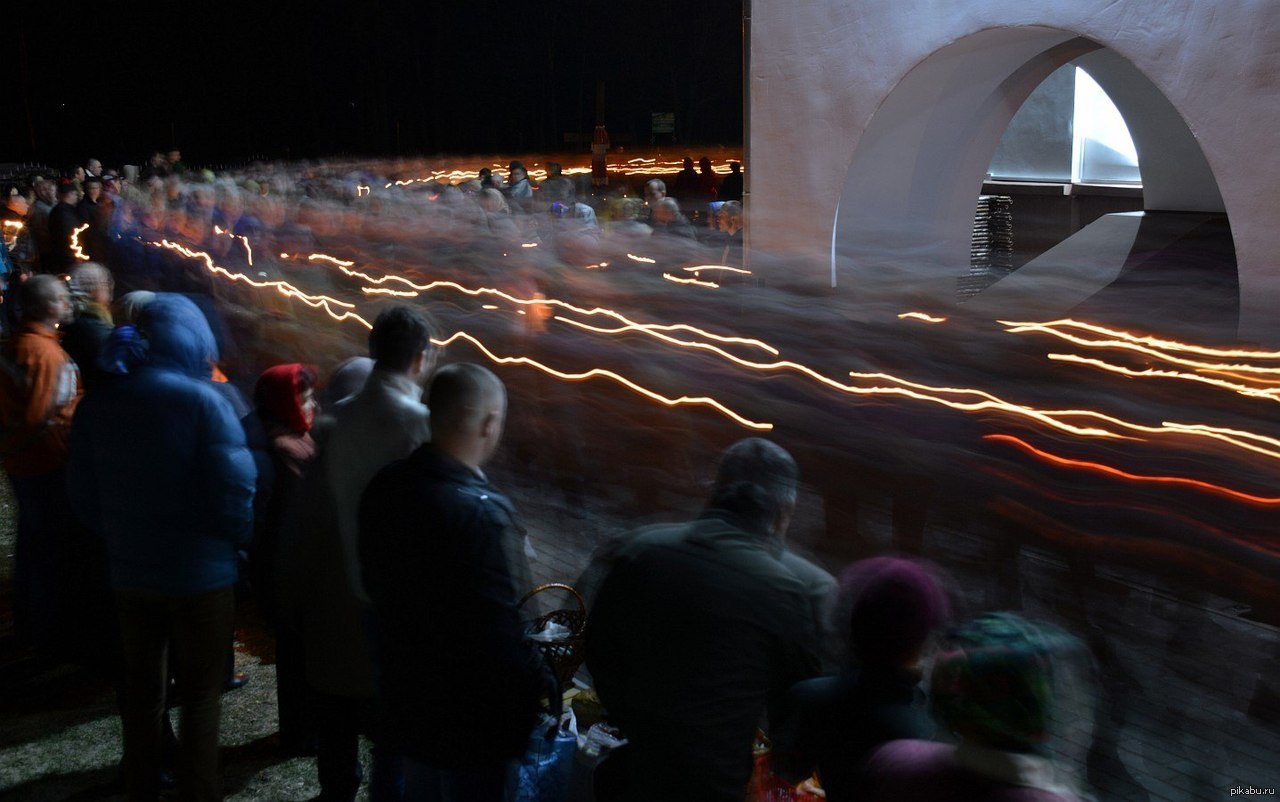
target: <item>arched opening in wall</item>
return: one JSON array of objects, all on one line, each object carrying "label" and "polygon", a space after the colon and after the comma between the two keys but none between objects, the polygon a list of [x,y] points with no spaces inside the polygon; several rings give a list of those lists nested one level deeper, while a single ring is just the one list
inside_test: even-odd
[{"label": "arched opening in wall", "polygon": [[[1120,54],[1062,30],[1030,27],[984,30],[941,49],[910,71],[879,107],[856,148],[840,202],[833,239],[832,281],[878,289],[877,295],[910,303],[963,303],[981,314],[1009,317],[1080,315],[1162,332],[1195,325],[1199,334],[1234,336],[1239,314],[1239,289],[1230,230],[1216,180],[1185,119],[1153,83]],[[1110,100],[1111,132],[1081,130],[1090,119],[1075,114],[1089,98]],[[1115,120],[1123,120],[1128,137],[1115,134]]]}]

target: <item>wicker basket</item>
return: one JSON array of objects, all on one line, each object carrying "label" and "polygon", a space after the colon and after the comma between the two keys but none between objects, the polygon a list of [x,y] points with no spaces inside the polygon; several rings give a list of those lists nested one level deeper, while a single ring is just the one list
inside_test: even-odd
[{"label": "wicker basket", "polygon": [[552,591],[559,591],[569,596],[569,606],[550,610],[529,622],[527,632],[531,635],[544,631],[550,624],[557,624],[568,630],[565,636],[547,640],[529,638],[543,653],[555,670],[563,688],[568,688],[583,660],[583,645],[587,614],[584,598],[572,586],[561,583],[547,583],[536,587],[519,600],[518,607],[523,608],[533,597]]}]

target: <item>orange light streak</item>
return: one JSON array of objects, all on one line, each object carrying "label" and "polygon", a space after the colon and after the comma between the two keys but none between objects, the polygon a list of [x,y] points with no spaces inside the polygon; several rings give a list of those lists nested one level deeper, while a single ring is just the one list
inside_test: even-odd
[{"label": "orange light streak", "polygon": [[1280,498],[1259,496],[1208,482],[1184,477],[1143,475],[1131,473],[1105,464],[1065,458],[1042,450],[1014,436],[1002,434],[986,434],[983,439],[1010,443],[1025,451],[1053,464],[1096,472],[1137,482],[1167,484],[1189,487],[1238,500],[1261,505],[1280,505]]},{"label": "orange light streak", "polygon": [[489,310],[496,310],[500,308],[495,305],[489,304],[482,305],[482,309]]},{"label": "orange light streak", "polygon": [[521,248],[534,248],[538,247],[538,243],[522,243]]},{"label": "orange light streak", "polygon": [[74,258],[81,261],[90,261],[90,257],[84,253],[80,243],[80,235],[90,226],[86,223],[72,230],[73,231],[70,238],[70,245]]},{"label": "orange light streak", "polygon": [[637,262],[649,264],[655,264],[657,260],[647,257],[640,256],[629,253],[626,253],[627,257]]},{"label": "orange light streak", "polygon": [[695,278],[693,279],[677,277],[669,273],[663,273],[663,278],[676,283],[717,289],[721,286],[713,282],[699,280]]},{"label": "orange light streak", "polygon": [[948,318],[944,317],[935,317],[922,312],[906,312],[898,315],[898,319],[907,319],[918,320],[932,324],[937,324],[945,322]]},{"label": "orange light streak", "polygon": [[607,378],[643,396],[669,407],[688,405],[711,407],[743,427],[759,431],[773,430],[773,424],[753,421],[740,415],[713,398],[684,396],[669,398],[646,388],[614,372],[599,367],[578,373],[570,373],[557,370],[528,357],[499,357],[476,338],[464,332],[458,332],[441,341],[432,340],[437,346],[443,348],[460,339],[468,341],[494,363],[508,365],[527,365],[557,378],[568,381],[581,381],[596,377]]}]

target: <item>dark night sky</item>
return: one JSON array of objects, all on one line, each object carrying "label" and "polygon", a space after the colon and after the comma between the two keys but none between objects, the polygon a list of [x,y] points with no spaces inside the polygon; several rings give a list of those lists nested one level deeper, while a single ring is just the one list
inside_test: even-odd
[{"label": "dark night sky", "polygon": [[743,140],[741,2],[684,3],[671,0],[469,0],[465,2],[233,2],[162,5],[101,0],[95,3],[11,3],[1,15],[0,40],[8,53],[0,162],[36,159],[61,163],[96,156],[109,164],[141,161],[149,150],[178,145],[189,163],[241,160],[256,154],[293,158],[340,154],[463,153],[558,150],[564,132],[590,133],[595,120],[596,80],[605,81],[607,125],[616,142],[648,143],[650,111],[676,111],[679,140],[699,144],[733,144]]}]

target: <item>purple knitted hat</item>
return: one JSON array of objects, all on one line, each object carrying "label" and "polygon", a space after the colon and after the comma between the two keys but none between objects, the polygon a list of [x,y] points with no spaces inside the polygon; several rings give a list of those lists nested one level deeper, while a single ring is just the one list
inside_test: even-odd
[{"label": "purple knitted hat", "polygon": [[865,664],[901,664],[917,654],[930,634],[946,622],[950,615],[950,603],[940,581],[928,567],[914,560],[890,557],[880,557],[857,562],[841,575],[841,590],[850,611],[849,632],[854,655]]}]

